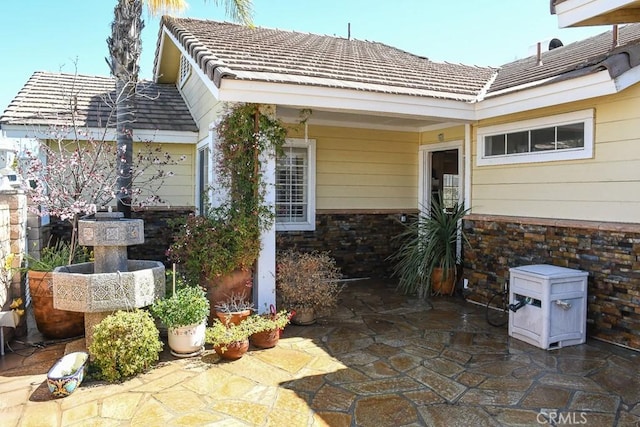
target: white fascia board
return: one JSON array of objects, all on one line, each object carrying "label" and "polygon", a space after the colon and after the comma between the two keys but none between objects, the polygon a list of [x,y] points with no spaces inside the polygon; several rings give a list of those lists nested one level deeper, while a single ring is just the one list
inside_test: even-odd
[{"label": "white fascia board", "polygon": [[614,82],[616,87],[619,92],[631,86],[640,82],[640,66],[637,66],[625,72],[619,76],[615,78]]},{"label": "white fascia board", "polygon": [[341,111],[364,113],[398,114],[412,116],[425,116],[450,120],[475,120],[474,105],[463,101],[436,99],[417,96],[370,92],[336,88],[265,82],[228,79],[223,79],[220,90],[220,100],[230,102],[247,102],[294,106],[304,108],[321,108]]},{"label": "white fascia board", "polygon": [[605,14],[635,2],[632,0],[567,0],[555,6],[555,12],[558,18],[558,27],[563,28],[572,26],[597,16]]},{"label": "white fascia board", "polygon": [[[133,133],[134,142],[149,141],[157,143],[196,144],[198,140],[198,132],[186,131],[156,130],[134,130]],[[8,138],[25,138],[52,139],[51,131],[49,127],[44,125],[11,125],[3,124],[2,128]],[[82,134],[78,135],[77,140],[87,140],[89,135],[96,139],[108,141],[116,141],[116,132],[112,129],[107,130],[99,128],[82,128]],[[71,131],[67,134],[72,135]],[[71,135],[68,139],[72,139]]]},{"label": "white fascia board", "polygon": [[219,99],[219,89],[210,78],[206,75],[188,52],[184,48],[174,35],[163,25],[163,32],[174,44],[178,48],[181,53],[188,61],[191,66],[193,72],[203,81],[204,85],[208,88],[215,99]]},{"label": "white fascia board", "polygon": [[476,104],[476,118],[479,120],[556,105],[618,93],[615,82],[609,75],[608,71],[605,70],[582,77],[549,84],[538,87],[527,87],[525,91],[515,88],[501,96],[492,95],[486,99]]}]

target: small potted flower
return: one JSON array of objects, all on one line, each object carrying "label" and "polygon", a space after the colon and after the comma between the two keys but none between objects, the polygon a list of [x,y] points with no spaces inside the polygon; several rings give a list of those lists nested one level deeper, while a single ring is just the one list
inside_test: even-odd
[{"label": "small potted flower", "polygon": [[229,360],[236,360],[242,357],[249,349],[249,338],[255,331],[255,325],[251,316],[236,325],[231,323],[226,325],[216,318],[212,325],[206,328],[206,343],[211,344],[214,350],[221,358]]},{"label": "small potted flower", "polygon": [[284,304],[294,310],[296,314],[291,318],[292,323],[300,325],[309,325],[315,323],[318,312],[324,310],[329,310],[336,306],[338,296],[342,288],[338,281],[342,278],[339,268],[335,264],[335,260],[325,252],[315,252],[306,253],[290,250],[278,255],[276,274],[276,289]]},{"label": "small potted flower", "polygon": [[175,291],[172,296],[162,299],[156,300],[150,308],[151,313],[160,320],[168,329],[168,343],[172,354],[177,357],[188,357],[200,354],[204,350],[206,322],[210,309],[209,302],[204,291],[198,286],[186,286]]},{"label": "small potted flower", "polygon": [[291,318],[294,313],[286,310],[282,310],[278,312],[275,311],[275,307],[272,305],[272,309],[270,313],[250,316],[254,325],[255,331],[250,337],[250,343],[256,347],[265,349],[275,347],[278,342],[282,332],[287,324],[289,324]]},{"label": "small potted flower", "polygon": [[215,313],[218,319],[226,325],[231,323],[237,325],[251,315],[251,314],[254,309],[253,303],[247,300],[246,294],[235,293],[231,293],[231,295],[225,300],[215,304]]}]

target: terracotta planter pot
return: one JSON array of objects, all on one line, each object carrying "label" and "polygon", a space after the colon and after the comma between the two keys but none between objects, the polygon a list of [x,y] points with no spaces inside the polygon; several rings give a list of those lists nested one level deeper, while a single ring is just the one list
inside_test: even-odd
[{"label": "terracotta planter pot", "polygon": [[256,347],[266,349],[275,347],[279,341],[281,330],[277,329],[272,329],[274,330],[264,331],[251,335],[250,340],[251,344]]},{"label": "terracotta planter pot", "polygon": [[168,343],[171,350],[171,354],[177,357],[188,357],[195,356],[201,353],[204,349],[206,325],[204,321],[202,323],[173,328],[168,328]]},{"label": "terracotta planter pot", "polygon": [[432,294],[437,295],[452,295],[454,290],[455,284],[455,270],[453,269],[449,270],[446,280],[443,279],[443,268],[435,268],[432,274],[431,279]]},{"label": "terracotta planter pot", "polygon": [[215,314],[220,321],[227,326],[231,324],[236,325],[240,324],[240,323],[251,315],[251,310],[247,309],[240,312],[234,312],[228,313],[216,311]]},{"label": "terracotta planter pot", "polygon": [[57,339],[69,338],[84,335],[84,313],[55,309],[53,303],[53,299],[52,276],[50,272],[28,271],[29,290],[35,319],[38,330],[47,337]]},{"label": "terracotta planter pot", "polygon": [[223,351],[222,346],[213,346],[214,350],[222,359],[231,360],[236,360],[242,357],[248,351],[249,347],[249,338],[248,340],[228,344],[225,346],[227,350]]},{"label": "terracotta planter pot", "polygon": [[252,272],[244,270],[236,270],[229,275],[212,278],[203,278],[201,283],[206,290],[210,305],[212,309],[209,318],[210,326],[216,318],[214,308],[216,304],[223,302],[228,299],[231,294],[245,294],[248,301],[251,297],[252,279]]},{"label": "terracotta planter pot", "polygon": [[295,315],[291,319],[291,323],[298,325],[310,325],[316,323],[316,314],[314,308],[303,308],[295,308]]}]

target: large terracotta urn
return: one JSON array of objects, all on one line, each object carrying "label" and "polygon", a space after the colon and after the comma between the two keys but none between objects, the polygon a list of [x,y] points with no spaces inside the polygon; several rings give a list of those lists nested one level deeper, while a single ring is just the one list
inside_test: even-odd
[{"label": "large terracotta urn", "polygon": [[54,309],[53,292],[52,273],[39,271],[29,270],[27,274],[34,316],[38,330],[46,337],[56,339],[64,339],[83,335],[84,331],[84,313],[64,310]]}]

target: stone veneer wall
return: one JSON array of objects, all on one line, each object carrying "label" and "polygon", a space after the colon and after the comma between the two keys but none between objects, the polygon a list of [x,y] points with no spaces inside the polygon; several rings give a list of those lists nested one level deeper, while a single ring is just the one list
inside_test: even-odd
[{"label": "stone veneer wall", "polygon": [[470,243],[470,248],[465,248],[464,267],[464,277],[468,279],[473,299],[484,300],[489,293],[489,289],[498,289],[509,280],[509,268],[534,264],[550,264],[589,272],[588,285],[588,332],[591,336],[635,349],[640,350],[640,225],[576,221],[477,215],[470,215],[464,222],[464,228]]},{"label": "stone veneer wall", "polygon": [[392,264],[385,259],[399,246],[392,239],[402,231],[402,225],[399,221],[400,213],[354,213],[316,213],[316,231],[297,231],[277,232],[276,239],[277,250],[295,249],[305,252],[314,251],[329,251],[331,256],[336,259],[336,263],[346,278],[361,278],[365,277],[386,278],[392,275]]}]

